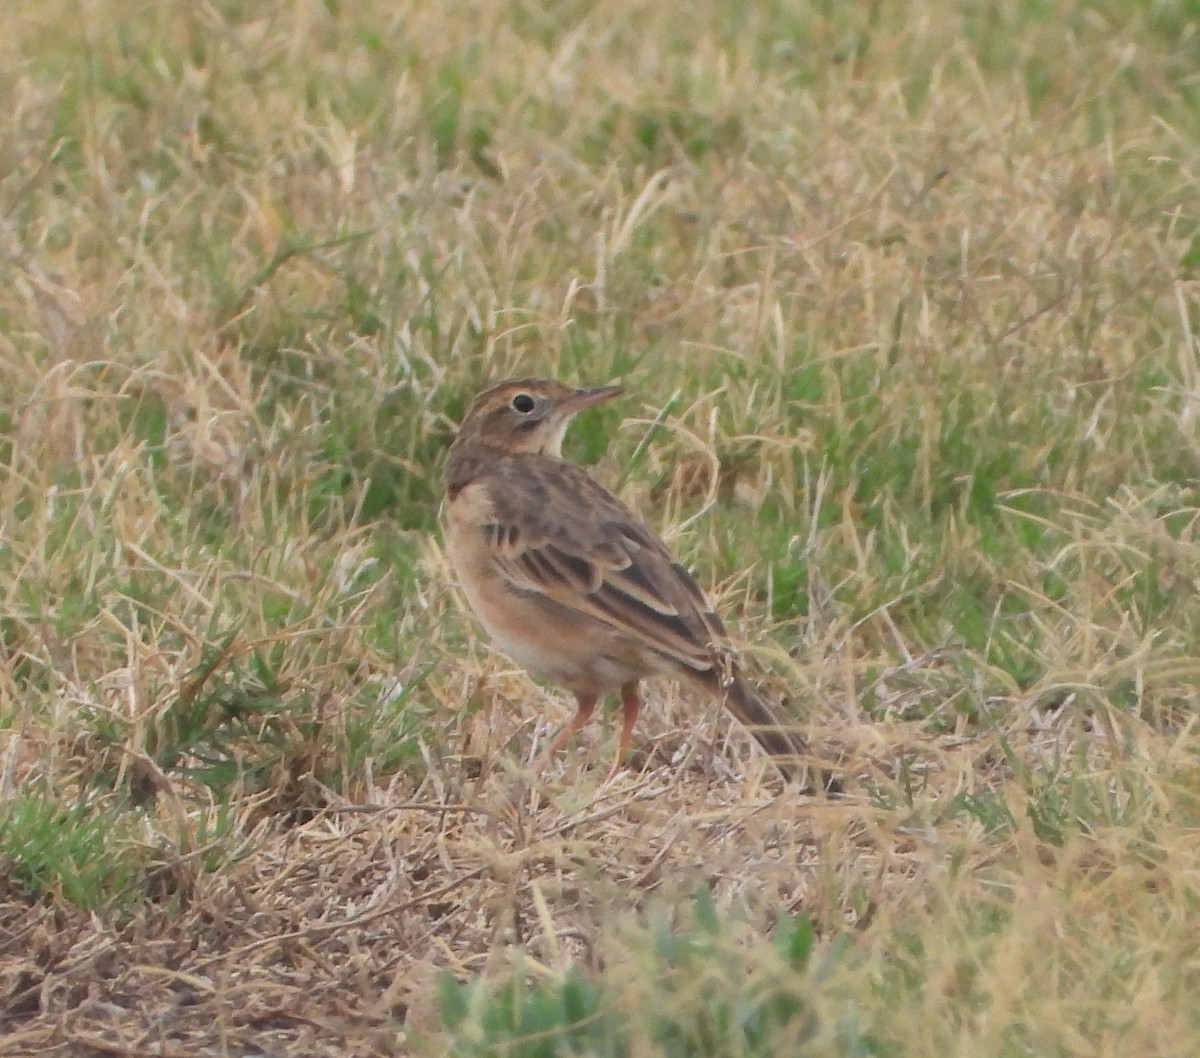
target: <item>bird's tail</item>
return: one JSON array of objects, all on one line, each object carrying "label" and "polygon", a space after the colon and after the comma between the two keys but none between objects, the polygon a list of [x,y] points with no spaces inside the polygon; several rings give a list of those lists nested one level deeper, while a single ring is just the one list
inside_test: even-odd
[{"label": "bird's tail", "polygon": [[739,674],[734,674],[722,688],[723,700],[726,706],[769,754],[786,779],[791,780],[801,776],[805,769],[804,761],[808,754],[807,744],[799,734],[796,723],[782,716],[778,710],[766,700],[756,688]]}]

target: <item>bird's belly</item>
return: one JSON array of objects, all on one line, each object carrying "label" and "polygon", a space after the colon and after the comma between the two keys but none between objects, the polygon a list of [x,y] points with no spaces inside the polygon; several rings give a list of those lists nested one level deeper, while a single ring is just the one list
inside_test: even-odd
[{"label": "bird's belly", "polygon": [[464,579],[463,588],[472,609],[497,647],[505,654],[532,674],[576,692],[602,694],[649,674],[648,667],[635,657],[617,634],[599,622],[585,616],[559,612],[542,598],[514,593],[504,584],[485,577],[473,580]]},{"label": "bird's belly", "polygon": [[472,601],[473,607],[497,647],[510,658],[534,675],[578,692],[605,693],[648,674],[646,667],[627,657],[622,643],[604,626],[590,619],[545,612],[547,608],[539,601],[510,597],[502,607],[502,613],[490,612],[486,600]]}]

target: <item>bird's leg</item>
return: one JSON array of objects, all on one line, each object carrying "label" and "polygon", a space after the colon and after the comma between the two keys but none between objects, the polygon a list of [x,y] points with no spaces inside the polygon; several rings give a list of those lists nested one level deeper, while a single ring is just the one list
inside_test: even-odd
[{"label": "bird's leg", "polygon": [[621,686],[622,723],[616,755],[610,773],[610,778],[619,769],[625,752],[629,747],[632,741],[632,732],[640,712],[641,704],[636,681],[631,681]]},{"label": "bird's leg", "polygon": [[619,739],[619,747],[621,751],[627,750],[632,741],[632,731],[640,713],[641,705],[637,681],[632,681],[625,684],[620,688],[622,709],[622,727]]},{"label": "bird's leg", "polygon": [[597,702],[597,695],[577,695],[577,709],[575,714],[556,734],[549,745],[538,758],[534,766],[535,773],[541,772],[571,737],[587,724],[593,713]]}]

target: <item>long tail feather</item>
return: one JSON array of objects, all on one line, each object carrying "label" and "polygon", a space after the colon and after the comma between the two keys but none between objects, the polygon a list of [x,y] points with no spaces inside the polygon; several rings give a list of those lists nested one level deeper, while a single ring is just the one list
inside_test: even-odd
[{"label": "long tail feather", "polygon": [[726,706],[748,730],[772,758],[784,777],[791,780],[802,775],[808,747],[797,731],[795,723],[785,718],[758,691],[751,683],[738,674],[723,687],[723,699]]}]

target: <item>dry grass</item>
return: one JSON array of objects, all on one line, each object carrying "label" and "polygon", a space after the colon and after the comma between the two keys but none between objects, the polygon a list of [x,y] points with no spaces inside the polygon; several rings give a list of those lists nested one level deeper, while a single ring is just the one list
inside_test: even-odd
[{"label": "dry grass", "polygon": [[[781,916],[810,917],[820,954],[796,982],[810,1016],[776,1054],[1190,1055],[1200,1046],[1195,951],[1200,865],[1196,714],[1200,682],[1198,455],[1196,19],[1188,4],[1025,4],[1003,11],[936,0],[917,10],[649,4],[191,4],[43,0],[13,7],[0,72],[12,113],[0,143],[0,804],[0,1054],[484,1054],[438,1019],[439,975],[548,983],[581,966],[633,1032],[625,1054],[666,1054],[642,1018],[645,1008],[696,1016],[654,955],[656,921],[687,925],[692,893],[709,889],[727,922],[717,947],[752,979],[783,975],[761,938]],[[631,397],[579,423],[572,450],[650,517],[716,595],[775,694],[787,695],[820,760],[837,764],[848,793],[831,802],[784,791],[727,719],[663,686],[640,729],[646,752],[610,784],[602,725],[534,790],[520,769],[568,706],[488,650],[461,611],[436,535],[438,461],[464,403],[483,382],[517,372],[626,383]]]}]

